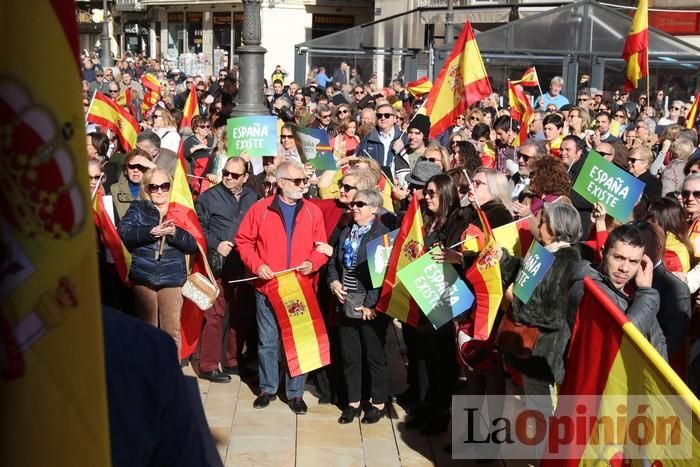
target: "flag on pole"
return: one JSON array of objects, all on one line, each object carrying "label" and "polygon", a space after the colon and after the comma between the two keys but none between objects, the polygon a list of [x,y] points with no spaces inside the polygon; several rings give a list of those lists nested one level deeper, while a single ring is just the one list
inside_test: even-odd
[{"label": "flag on pole", "polygon": [[467,272],[465,276],[467,281],[471,284],[474,290],[476,305],[474,312],[474,333],[473,338],[479,340],[487,340],[491,333],[503,295],[499,262],[496,258],[496,248],[501,248],[497,244],[494,236],[484,212],[479,207],[477,210],[483,227],[484,237],[484,247],[474,263]]},{"label": "flag on pole", "polygon": [[424,252],[423,223],[419,203],[416,197],[413,197],[405,214],[391,253],[379,301],[376,307],[378,311],[383,312],[403,322],[413,326],[417,326],[420,314],[420,309],[397,276],[398,270],[415,260]]},{"label": "flag on pole", "polygon": [[129,151],[135,147],[137,137],[140,132],[139,124],[129,112],[114,101],[100,92],[96,92],[93,99],[89,112],[86,117],[87,121],[109,129],[115,132],[124,150]]},{"label": "flag on pole", "polygon": [[685,126],[689,129],[693,129],[696,122],[698,118],[698,107],[700,104],[700,91],[695,96],[692,104],[686,117],[686,121]]},{"label": "flag on pole", "polygon": [[131,254],[123,243],[115,226],[106,211],[103,197],[102,190],[98,189],[93,202],[93,219],[103,243],[111,255],[120,278],[125,284],[130,285],[129,274],[132,258]]},{"label": "flag on pole", "polygon": [[512,84],[516,85],[520,85],[526,87],[532,87],[539,86],[539,81],[535,66],[534,66],[527,69],[519,80],[513,81],[512,80]]},{"label": "flag on pole", "polygon": [[[94,226],[89,222],[90,208],[83,110],[80,104],[80,85],[82,77],[79,61],[79,42],[75,2],[68,0],[37,2],[11,0],[0,3],[1,38],[4,45],[0,67],[0,125],[2,129],[0,167],[2,175],[0,242],[2,248],[0,286],[0,465],[16,467],[45,466],[109,466],[111,462],[104,349]],[[42,71],[51,70],[51,82],[42,77]]]},{"label": "flag on pole", "polygon": [[[505,249],[510,254],[518,258],[524,258],[533,240],[533,236],[529,228],[529,216],[492,229],[493,235],[498,246]],[[483,232],[477,226],[470,224],[465,231],[462,238],[467,240],[463,244],[462,251],[481,252],[484,247],[485,239]]]},{"label": "flag on pole", "polygon": [[[631,397],[643,399],[647,405],[642,418],[648,421],[654,420],[659,423],[658,415],[664,416],[678,414],[683,410],[688,416],[689,425],[684,424],[685,416],[676,417],[677,424],[673,430],[680,442],[675,444],[666,439],[659,443],[660,425],[654,435],[656,442],[642,445],[647,462],[639,465],[664,466],[697,465],[697,457],[700,452],[700,402],[650,343],[590,277],[584,280],[584,294],[578,309],[568,352],[565,378],[557,394],[568,403],[558,403],[554,419],[575,419],[579,402],[587,406],[591,395],[601,396],[597,403],[598,415],[590,418],[600,420],[609,417],[624,425],[617,427],[616,433],[629,433],[622,442],[604,446],[592,422],[588,432],[577,427],[575,441],[562,445],[556,459],[545,457],[539,465],[543,467],[570,467],[588,465],[609,465],[609,461],[616,460],[612,465],[634,465],[630,459],[625,459],[625,451],[640,434],[632,435],[632,421],[639,412],[630,410],[626,423],[619,418],[622,413],[618,401]],[[688,450],[689,457],[684,459],[676,449]],[[683,406],[678,410],[677,404],[682,401]]]},{"label": "flag on pole", "polygon": [[380,170],[380,179],[378,185],[379,191],[381,192],[383,200],[383,206],[387,211],[391,212],[395,212],[393,203],[392,194],[392,185],[388,178],[384,172]]},{"label": "flag on pole", "polygon": [[276,315],[289,371],[292,377],[301,375],[330,364],[331,360],[328,336],[312,284],[308,277],[293,270],[279,275],[264,285],[265,289],[264,293],[268,298]]},{"label": "flag on pole", "polygon": [[144,91],[144,98],[141,107],[142,113],[145,114],[161,99],[161,86],[156,76],[150,73],[147,73],[142,76],[141,81]]},{"label": "flag on pole", "polygon": [[[206,254],[207,248],[205,236],[194,207],[193,199],[187,181],[184,156],[184,146],[181,140],[178,152],[178,160],[174,173],[170,199],[166,219],[174,221],[176,226],[183,229],[193,236],[198,245],[198,252],[194,254],[192,265],[192,273],[199,272],[206,276]],[[181,314],[181,359],[186,358],[196,350],[203,320],[203,313],[191,300],[185,299],[183,303]]]},{"label": "flag on pole", "polygon": [[407,89],[413,96],[417,98],[429,93],[433,85],[427,76],[426,76],[406,84]]},{"label": "flag on pole", "polygon": [[454,124],[457,115],[464,113],[470,105],[492,94],[492,90],[471,25],[467,21],[449,56],[435,81],[434,90],[429,93],[426,105],[426,113],[431,118],[430,138],[435,138]]},{"label": "flag on pole", "polygon": [[521,87],[514,85],[512,81],[508,81],[508,90],[510,113],[512,119],[518,121],[519,125],[519,132],[513,144],[516,148],[522,144],[527,140],[529,131],[529,123],[534,113],[529,100],[523,91]]},{"label": "flag on pole", "polygon": [[136,117],[136,111],[133,105],[133,95],[131,86],[127,88],[119,94],[116,100],[117,104],[122,107],[126,109],[132,116]]},{"label": "flag on pole", "polygon": [[185,103],[183,110],[183,114],[180,127],[180,130],[191,127],[193,117],[199,115],[199,108],[196,93],[196,87],[193,83],[190,87],[188,96]]},{"label": "flag on pole", "polygon": [[625,88],[628,90],[638,88],[638,81],[644,77],[648,77],[648,51],[649,47],[648,28],[648,0],[639,0],[638,6],[632,21],[623,49],[623,58],[626,63],[626,79]]}]

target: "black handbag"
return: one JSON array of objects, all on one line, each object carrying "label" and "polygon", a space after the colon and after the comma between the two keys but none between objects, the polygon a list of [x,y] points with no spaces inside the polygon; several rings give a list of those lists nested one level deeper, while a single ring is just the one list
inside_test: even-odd
[{"label": "black handbag", "polygon": [[222,255],[216,250],[209,249],[207,253],[207,259],[212,272],[215,278],[219,278],[223,270],[224,263],[225,263],[227,258]]}]

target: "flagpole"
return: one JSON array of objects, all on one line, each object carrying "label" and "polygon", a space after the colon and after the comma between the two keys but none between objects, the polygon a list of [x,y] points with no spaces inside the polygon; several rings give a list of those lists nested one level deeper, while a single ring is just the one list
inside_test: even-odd
[{"label": "flagpole", "polygon": [[539,80],[539,77],[536,70],[536,67],[533,66],[533,67],[535,70],[535,74],[537,79],[538,89],[540,93],[541,97],[543,97],[543,94]]},{"label": "flagpole", "polygon": [[[257,279],[260,277],[258,276],[253,276],[247,278],[229,281],[227,282],[230,284],[238,283],[252,280]],[[287,272],[295,271],[299,269],[299,267],[294,267],[296,268],[292,268],[275,272],[272,273],[276,276]]]},{"label": "flagpole", "polygon": [[91,98],[89,106],[87,111],[85,114],[85,121],[86,127],[88,124],[88,116],[90,113],[97,90],[96,88],[93,92],[92,98]]}]

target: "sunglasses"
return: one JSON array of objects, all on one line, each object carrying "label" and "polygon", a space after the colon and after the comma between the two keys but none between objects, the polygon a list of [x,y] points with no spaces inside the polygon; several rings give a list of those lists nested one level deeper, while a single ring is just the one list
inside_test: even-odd
[{"label": "sunglasses", "polygon": [[197,128],[204,128],[208,129],[212,127],[211,126],[210,124],[204,124],[206,125],[201,125]]},{"label": "sunglasses", "polygon": [[480,118],[476,116],[472,116],[468,119],[471,121],[478,121],[479,119]]},{"label": "sunglasses", "polygon": [[348,204],[350,205],[348,206],[353,207],[362,208],[370,205],[366,202],[362,201],[354,201]]},{"label": "sunglasses", "polygon": [[518,152],[517,154],[517,158],[519,159],[521,158],[526,162],[532,157],[528,155],[521,152]]},{"label": "sunglasses", "polygon": [[691,197],[691,196],[695,199],[700,199],[700,191],[692,191],[682,190],[681,193],[682,198],[687,199]]},{"label": "sunglasses", "polygon": [[138,164],[127,164],[128,169],[133,170],[138,170],[142,172],[146,172],[148,169],[148,168],[142,165]]},{"label": "sunglasses", "polygon": [[119,90],[109,90],[109,93],[115,94],[119,93]]},{"label": "sunglasses", "polygon": [[630,164],[634,165],[636,162],[641,161],[642,161],[642,159],[636,158],[628,158],[627,161],[628,164]]},{"label": "sunglasses", "polygon": [[171,187],[171,183],[170,182],[166,182],[159,185],[157,184],[148,184],[148,189],[150,193],[155,193],[159,191],[159,190],[165,193],[169,192]]},{"label": "sunglasses", "polygon": [[434,163],[441,162],[441,160],[437,158],[431,157],[429,157],[424,160]]},{"label": "sunglasses", "polygon": [[349,113],[349,111],[345,109],[340,109],[339,111],[338,109],[338,114],[344,114]]},{"label": "sunglasses", "polygon": [[266,181],[264,182],[263,183],[263,187],[267,190],[268,190],[272,189],[275,185],[275,183],[267,181]]},{"label": "sunglasses", "polygon": [[285,139],[292,139],[294,138],[293,135],[286,135],[282,134],[284,135],[280,135],[280,139],[284,140]]},{"label": "sunglasses", "polygon": [[224,178],[231,177],[235,180],[237,180],[241,177],[245,175],[245,173],[236,173],[225,170],[227,169],[222,169],[222,177]]},{"label": "sunglasses", "polygon": [[331,114],[328,114],[324,115],[320,115],[321,120],[322,119],[331,118]]},{"label": "sunglasses", "polygon": [[578,101],[581,102],[585,102],[591,99],[587,98],[578,98]]},{"label": "sunglasses", "polygon": [[431,198],[431,199],[437,196],[437,192],[434,190],[427,189],[423,189],[422,191],[425,198]]},{"label": "sunglasses", "polygon": [[364,94],[364,91],[355,91],[354,93],[355,95],[359,95]]},{"label": "sunglasses", "polygon": [[353,186],[345,183],[339,182],[338,185],[339,189],[341,189],[346,193],[356,189],[356,186]]},{"label": "sunglasses", "polygon": [[92,180],[97,181],[101,179],[102,177],[102,175],[99,175],[95,176],[89,176],[89,179]]},{"label": "sunglasses", "polygon": [[299,187],[304,185],[310,180],[307,178],[292,178],[282,177],[282,179],[292,182],[295,186]]},{"label": "sunglasses", "polygon": [[600,155],[604,156],[608,156],[609,157],[613,156],[613,153],[606,152],[602,151],[597,151]]},{"label": "sunglasses", "polygon": [[394,115],[393,113],[376,113],[376,117],[379,119],[388,119],[395,116]]}]

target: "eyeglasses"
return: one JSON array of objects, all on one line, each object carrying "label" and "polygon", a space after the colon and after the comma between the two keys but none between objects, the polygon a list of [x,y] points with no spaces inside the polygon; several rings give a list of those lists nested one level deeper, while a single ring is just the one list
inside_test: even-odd
[{"label": "eyeglasses", "polygon": [[636,158],[629,158],[628,156],[627,163],[633,165],[637,162],[640,161],[642,161],[642,159]]},{"label": "eyeglasses", "polygon": [[526,162],[533,156],[530,156],[521,152],[518,152],[517,154],[517,158],[519,159],[521,158]]},{"label": "eyeglasses", "polygon": [[292,182],[295,186],[299,187],[304,185],[310,180],[307,178],[292,178],[282,177],[283,180],[286,180]]},{"label": "eyeglasses", "polygon": [[101,175],[97,175],[95,176],[89,176],[89,179],[95,181],[97,181],[104,177]]},{"label": "eyeglasses", "polygon": [[331,118],[331,114],[326,114],[322,115],[319,115],[320,118],[323,119]]},{"label": "eyeglasses", "polygon": [[469,121],[478,121],[479,119],[479,117],[477,116],[470,116],[469,119]]},{"label": "eyeglasses", "polygon": [[349,113],[349,111],[345,109],[339,109],[338,112],[338,114],[344,114]]},{"label": "eyeglasses", "polygon": [[169,192],[171,187],[171,183],[170,182],[166,182],[159,185],[157,184],[148,184],[148,189],[151,194],[158,192],[159,190],[165,193]]},{"label": "eyeglasses", "polygon": [[302,96],[295,96],[294,99],[296,101],[303,101],[304,99],[304,97]]},{"label": "eyeglasses", "polygon": [[378,119],[391,119],[389,118],[396,116],[392,113],[376,113],[377,120]]},{"label": "eyeglasses", "polygon": [[343,190],[346,193],[356,189],[356,186],[353,186],[345,183],[339,182],[338,184],[339,190]]},{"label": "eyeglasses", "polygon": [[[599,155],[610,157],[614,155],[613,153],[601,151],[596,151]],[[629,162],[629,159],[628,160]]]},{"label": "eyeglasses", "polygon": [[365,94],[364,91],[354,91],[354,94],[357,95]]},{"label": "eyeglasses", "polygon": [[547,113],[552,113],[556,111],[553,109],[548,109],[544,112]]},{"label": "eyeglasses", "polygon": [[348,206],[353,207],[362,208],[369,205],[367,202],[363,201],[354,201],[348,204],[350,205]]},{"label": "eyeglasses", "polygon": [[203,124],[205,125],[201,125],[197,128],[201,128],[210,129],[211,127],[211,125],[209,124]]},{"label": "eyeglasses", "polygon": [[205,89],[201,88],[197,88],[196,91],[199,92],[205,92]]},{"label": "eyeglasses", "polygon": [[127,164],[128,169],[133,170],[138,170],[142,172],[144,172],[148,170],[148,168],[142,165],[138,164]]},{"label": "eyeglasses", "polygon": [[225,170],[227,169],[222,169],[222,177],[224,178],[231,177],[234,179],[232,180],[237,180],[241,177],[245,175],[245,173],[236,173]]},{"label": "eyeglasses", "polygon": [[691,196],[695,199],[700,199],[700,191],[692,191],[682,190],[681,193],[682,198],[687,199],[691,197]]},{"label": "eyeglasses", "polygon": [[433,157],[428,157],[424,160],[434,163],[441,162],[441,160],[437,158]]},{"label": "eyeglasses", "polygon": [[591,99],[584,97],[579,97],[578,100],[578,102],[585,102]]},{"label": "eyeglasses", "polygon": [[431,198],[431,199],[437,196],[437,192],[434,190],[427,189],[423,189],[422,191],[425,198]]},{"label": "eyeglasses", "polygon": [[189,85],[193,84],[193,81],[192,80],[188,80],[187,79],[186,84]]},{"label": "eyeglasses", "polygon": [[280,134],[280,139],[284,140],[285,139],[292,139],[294,138],[293,135],[286,135],[282,134],[281,136]]}]

